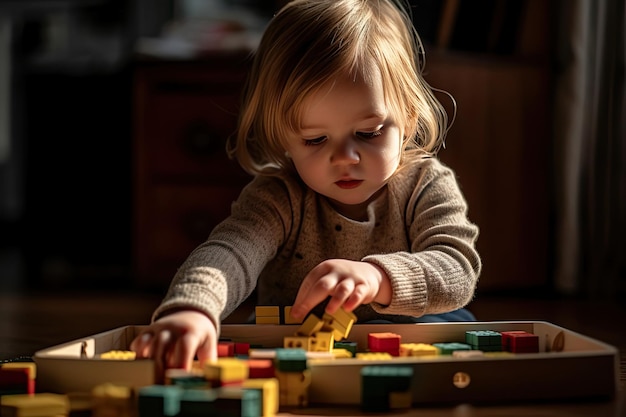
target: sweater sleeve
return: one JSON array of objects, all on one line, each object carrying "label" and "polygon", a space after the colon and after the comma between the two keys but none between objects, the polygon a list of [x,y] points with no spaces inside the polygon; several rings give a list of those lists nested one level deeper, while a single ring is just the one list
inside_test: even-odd
[{"label": "sweater sleeve", "polygon": [[410,245],[411,251],[369,255],[362,260],[373,263],[382,268],[390,278],[393,293],[391,302],[387,307],[373,302],[372,308],[382,314],[394,314],[416,316],[449,312],[462,307],[469,303],[473,297],[481,267],[481,261],[475,247],[475,243],[478,237],[478,227],[470,222],[467,216],[468,208],[453,172],[434,159],[430,159],[406,182],[412,189],[403,189],[399,187],[397,192],[406,198],[398,198],[402,202],[406,201],[405,218],[405,226]]},{"label": "sweater sleeve", "polygon": [[256,286],[258,277],[267,262],[275,256],[290,227],[290,195],[284,182],[274,178],[259,177],[246,186],[231,208],[231,215],[214,229],[207,240],[196,248],[188,257],[176,273],[164,299],[153,315],[153,321],[171,309],[195,309],[207,314],[219,329],[220,322],[247,298]]}]

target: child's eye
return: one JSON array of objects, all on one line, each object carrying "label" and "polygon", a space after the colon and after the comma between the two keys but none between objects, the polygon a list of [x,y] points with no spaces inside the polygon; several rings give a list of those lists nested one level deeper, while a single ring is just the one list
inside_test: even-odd
[{"label": "child's eye", "polygon": [[382,129],[380,129],[375,131],[369,132],[357,132],[356,135],[364,139],[371,139],[380,136],[382,133]]},{"label": "child's eye", "polygon": [[312,146],[319,145],[326,141],[327,139],[327,137],[325,136],[321,136],[323,137],[320,137],[312,139],[304,139],[304,142],[305,146]]}]

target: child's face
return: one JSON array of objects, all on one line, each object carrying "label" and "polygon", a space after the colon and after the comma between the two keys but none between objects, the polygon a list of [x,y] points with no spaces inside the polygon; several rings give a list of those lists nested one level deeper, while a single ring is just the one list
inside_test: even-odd
[{"label": "child's face", "polygon": [[288,151],[301,178],[313,190],[327,197],[340,213],[353,218],[364,216],[367,205],[377,194],[397,169],[400,161],[402,142],[401,131],[386,105],[380,75],[370,82],[346,76],[320,89],[305,100],[301,132],[289,141]]}]

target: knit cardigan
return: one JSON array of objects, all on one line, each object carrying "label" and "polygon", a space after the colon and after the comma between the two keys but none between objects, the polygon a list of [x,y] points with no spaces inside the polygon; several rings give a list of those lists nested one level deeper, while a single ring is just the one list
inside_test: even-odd
[{"label": "knit cardigan", "polygon": [[463,307],[472,300],[481,267],[481,261],[475,247],[479,228],[468,220],[466,203],[453,171],[435,158],[424,158],[400,169],[388,182],[383,191],[367,208],[367,220],[361,221],[351,220],[336,212],[326,198],[308,188],[300,179],[286,176],[257,176],[246,186],[232,206],[231,215],[211,232],[207,240],[196,248],[177,271],[164,299],[153,315],[153,321],[171,309],[190,308],[202,311],[212,319],[219,330],[220,321],[226,317],[257,289],[257,305],[292,306],[301,282],[308,272],[323,260],[337,258],[365,261],[378,265],[388,274],[392,289],[392,298],[389,306],[375,303],[359,306],[354,312],[360,322],[376,319],[384,319],[396,322],[408,321],[406,317],[447,312]]}]

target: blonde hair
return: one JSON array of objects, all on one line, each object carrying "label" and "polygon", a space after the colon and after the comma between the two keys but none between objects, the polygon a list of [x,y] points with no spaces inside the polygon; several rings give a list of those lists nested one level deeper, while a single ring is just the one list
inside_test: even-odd
[{"label": "blonde hair", "polygon": [[238,130],[228,144],[229,155],[236,158],[244,169],[251,174],[272,175],[295,169],[285,152],[287,139],[299,131],[304,99],[330,81],[343,74],[360,75],[367,79],[377,70],[382,77],[385,101],[405,132],[401,164],[416,157],[435,154],[443,143],[447,126],[447,114],[422,76],[423,62],[420,58],[423,53],[421,41],[414,29],[408,9],[394,0],[295,0],[283,7],[268,25],[255,54],[248,80],[244,90]]}]

